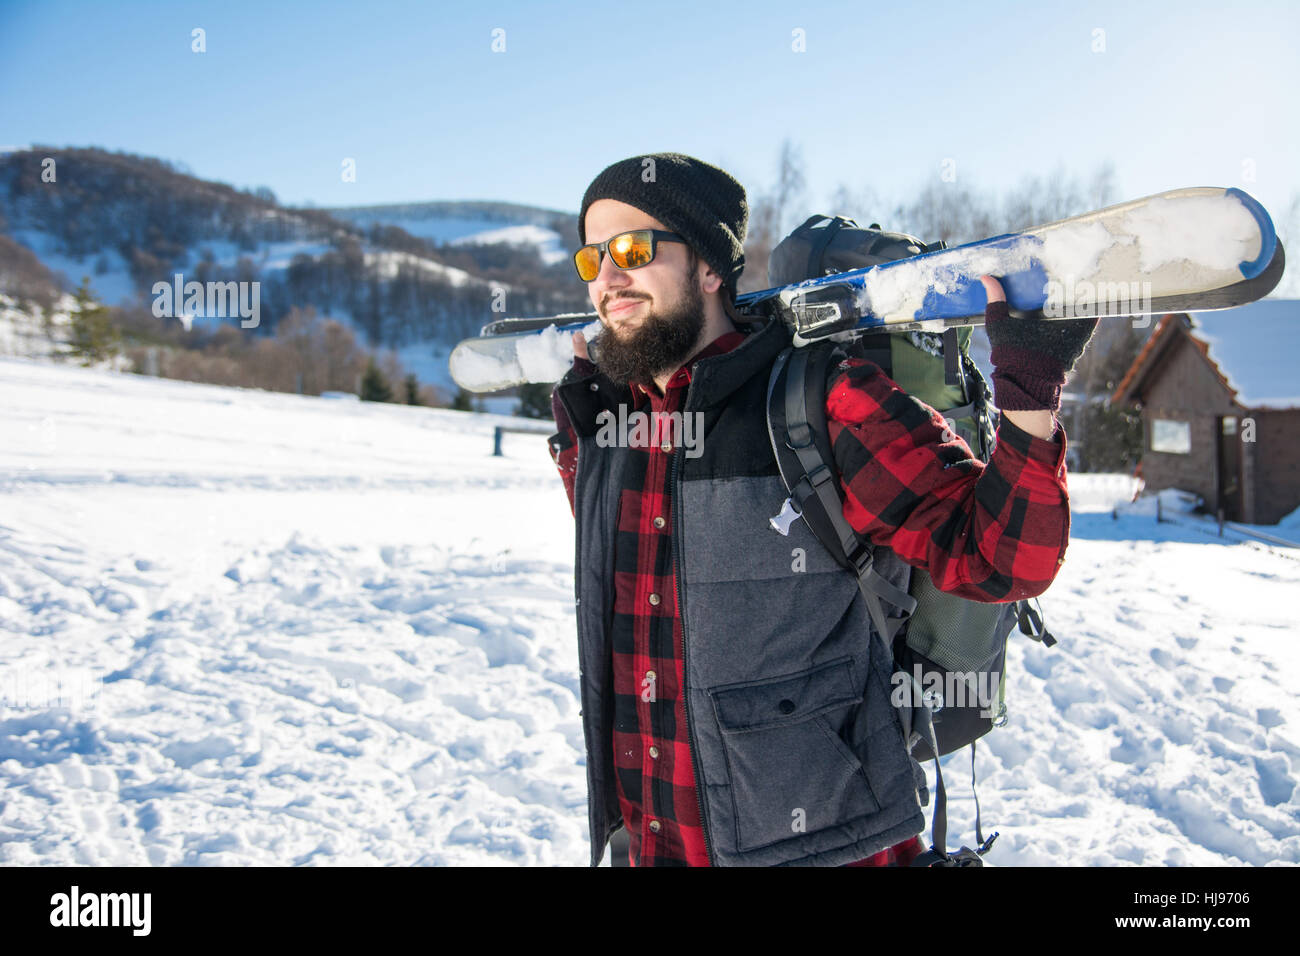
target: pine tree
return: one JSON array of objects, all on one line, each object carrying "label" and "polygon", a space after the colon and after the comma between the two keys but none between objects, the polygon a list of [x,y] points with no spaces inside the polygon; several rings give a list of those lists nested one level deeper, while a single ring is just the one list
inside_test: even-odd
[{"label": "pine tree", "polygon": [[522,417],[537,419],[548,419],[552,416],[551,397],[551,386],[543,383],[530,383],[518,387],[518,393],[520,404],[517,414]]},{"label": "pine tree", "polygon": [[472,394],[462,387],[458,389],[452,405],[452,410],[467,411],[474,411]]},{"label": "pine tree", "polygon": [[1141,457],[1143,449],[1143,431],[1141,417],[1130,409],[1112,405],[1104,401],[1093,401],[1083,409],[1081,426],[1088,440],[1080,445],[1080,472],[1130,472],[1134,462]]},{"label": "pine tree", "polygon": [[1082,472],[1127,472],[1141,455],[1143,440],[1141,417],[1131,409],[1111,406],[1109,399],[1140,352],[1145,340],[1128,320],[1103,320],[1094,339],[1079,361],[1070,385],[1083,393],[1084,403],[1075,422],[1077,433],[1071,436]]},{"label": "pine tree", "polygon": [[404,386],[405,404],[412,405],[419,405],[424,404],[420,401],[419,394],[419,385],[417,377],[414,373],[409,373],[404,380]]},{"label": "pine tree", "polygon": [[387,379],[378,367],[372,356],[369,360],[362,379],[360,399],[364,401],[381,402],[391,402],[393,398],[392,389]]},{"label": "pine tree", "polygon": [[80,360],[82,366],[90,366],[117,355],[120,350],[121,341],[120,332],[112,322],[110,310],[95,299],[89,285],[88,275],[82,281],[76,293],[77,309],[71,316],[70,327],[69,355]]}]

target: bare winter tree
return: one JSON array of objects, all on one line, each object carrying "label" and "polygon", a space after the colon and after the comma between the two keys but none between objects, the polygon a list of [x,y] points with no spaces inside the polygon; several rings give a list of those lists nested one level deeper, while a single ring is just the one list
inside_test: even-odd
[{"label": "bare winter tree", "polygon": [[402,383],[407,374],[398,354],[393,349],[385,349],[381,354],[378,364],[381,371],[390,383],[395,394],[400,394]]},{"label": "bare winter tree", "polygon": [[801,212],[806,183],[801,150],[787,138],[782,144],[778,158],[776,182],[771,190],[759,194],[751,204],[745,249],[746,265],[738,287],[740,293],[768,288],[767,263],[772,249],[791,227],[790,218],[808,214]]},{"label": "bare winter tree", "polygon": [[323,376],[326,390],[347,391],[353,387],[363,367],[363,355],[351,330],[337,320],[325,320],[322,332],[322,356],[324,363]]},{"label": "bare winter tree", "polygon": [[1062,168],[1045,177],[1027,177],[999,200],[995,195],[962,182],[931,180],[911,199],[888,206],[870,186],[857,192],[842,184],[834,193],[829,213],[849,216],[865,226],[877,221],[885,230],[909,233],[927,242],[943,239],[950,246],[1057,220],[1115,202],[1115,170],[1108,161],[1085,180],[1068,177]]},{"label": "bare winter tree", "polygon": [[787,222],[791,214],[800,215],[796,208],[805,193],[806,183],[801,149],[787,139],[783,141],[778,161],[778,174],[774,194],[776,221],[778,232],[794,224]]},{"label": "bare winter tree", "polygon": [[912,201],[897,205],[887,222],[881,221],[882,227],[888,231],[904,232],[916,236],[926,243],[943,240],[950,246],[994,235],[998,232],[994,202],[986,194],[980,193],[960,182],[931,181]]},{"label": "bare winter tree", "polygon": [[1087,182],[1068,176],[1063,168],[1059,167],[1046,177],[1024,177],[1019,186],[1006,195],[999,219],[999,228],[1003,231],[1014,231],[1062,219],[1113,204],[1115,200],[1114,165],[1108,161],[1097,169]]},{"label": "bare winter tree", "polygon": [[[853,190],[844,184],[840,184],[833,193],[828,208],[821,210],[829,215],[837,215],[852,219],[860,225],[867,226],[874,223],[884,224],[881,219],[888,216],[889,211],[877,192],[871,186],[863,186]],[[809,210],[810,215],[815,211]]]}]

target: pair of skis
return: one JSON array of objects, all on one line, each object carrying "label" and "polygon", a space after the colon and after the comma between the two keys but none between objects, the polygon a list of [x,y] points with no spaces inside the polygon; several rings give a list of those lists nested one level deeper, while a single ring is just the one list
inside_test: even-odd
[{"label": "pair of skis", "polygon": [[[942,330],[950,327],[983,324],[986,298],[980,275],[998,276],[1013,316],[1053,320],[1226,309],[1263,298],[1279,283],[1285,267],[1284,252],[1266,210],[1248,194],[1236,188],[1196,187],[1169,191],[1049,224],[888,263],[743,295],[735,301],[740,316],[757,322],[776,316],[790,325],[796,343],[875,331]],[[480,336],[457,344],[449,360],[453,380],[470,392],[490,392],[527,383],[558,381],[572,364],[571,334],[581,329],[592,346],[598,364],[600,323],[595,312],[539,318],[502,319],[485,325]]]}]

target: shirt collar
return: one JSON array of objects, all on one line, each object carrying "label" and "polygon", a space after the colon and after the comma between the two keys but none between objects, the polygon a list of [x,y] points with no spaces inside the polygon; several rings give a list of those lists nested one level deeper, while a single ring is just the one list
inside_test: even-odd
[{"label": "shirt collar", "polygon": [[[667,389],[682,388],[687,387],[691,381],[696,363],[703,359],[728,352],[745,340],[745,334],[739,331],[733,331],[721,335],[692,356],[674,373],[667,383]],[[651,397],[657,394],[652,392],[640,382],[634,382],[630,384],[638,405],[642,396]],[[653,387],[655,383],[645,383]]]}]

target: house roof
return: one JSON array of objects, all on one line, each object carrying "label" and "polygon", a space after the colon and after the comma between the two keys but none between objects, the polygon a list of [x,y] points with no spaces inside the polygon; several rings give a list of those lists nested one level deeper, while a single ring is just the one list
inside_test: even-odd
[{"label": "house roof", "polygon": [[1141,379],[1151,365],[1153,356],[1166,348],[1171,337],[1174,324],[1181,318],[1177,314],[1165,314],[1160,319],[1156,329],[1148,339],[1127,371],[1111,397],[1111,403],[1117,405],[1125,404],[1129,402]]},{"label": "house roof", "polygon": [[1300,299],[1265,299],[1232,309],[1165,315],[1111,397],[1114,404],[1132,401],[1141,387],[1159,366],[1158,358],[1179,339],[1184,337],[1199,351],[1236,402],[1244,408],[1300,408]]}]

